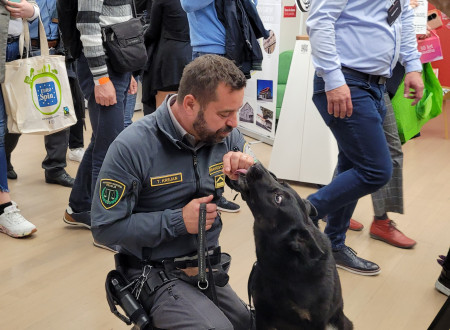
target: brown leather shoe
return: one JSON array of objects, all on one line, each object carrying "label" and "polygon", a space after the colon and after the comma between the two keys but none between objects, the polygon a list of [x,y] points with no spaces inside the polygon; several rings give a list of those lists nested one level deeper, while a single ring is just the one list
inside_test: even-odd
[{"label": "brown leather shoe", "polygon": [[383,241],[387,243],[396,247],[408,249],[412,248],[417,242],[409,238],[396,228],[396,223],[388,218],[384,220],[373,220],[370,231],[370,236],[375,239]]},{"label": "brown leather shoe", "polygon": [[364,227],[364,225],[355,220],[351,218],[350,220],[350,224],[348,229],[355,231],[361,231]]}]

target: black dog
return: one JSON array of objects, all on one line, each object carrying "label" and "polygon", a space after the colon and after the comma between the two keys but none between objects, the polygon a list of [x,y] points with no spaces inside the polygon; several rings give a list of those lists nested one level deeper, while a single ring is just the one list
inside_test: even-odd
[{"label": "black dog", "polygon": [[257,329],[276,329],[280,330],[299,329],[315,329],[319,330],[338,329],[353,329],[352,322],[343,314],[343,302],[340,283],[329,240],[313,223],[309,217],[316,215],[316,210],[308,201],[303,199],[287,184],[281,183],[258,162],[246,171],[241,169],[238,185],[243,198],[247,203],[255,218],[254,228],[257,262],[253,269],[249,284],[249,290],[254,300]]}]

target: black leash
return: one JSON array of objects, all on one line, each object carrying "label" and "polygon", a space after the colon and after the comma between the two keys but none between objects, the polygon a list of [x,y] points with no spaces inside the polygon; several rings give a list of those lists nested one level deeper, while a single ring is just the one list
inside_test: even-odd
[{"label": "black leash", "polygon": [[[204,291],[209,288],[210,292],[209,297],[214,303],[217,306],[219,306],[216,290],[214,282],[213,271],[210,260],[209,254],[207,250],[206,241],[206,204],[201,202],[199,212],[198,235],[198,269],[199,267],[198,281],[197,285],[200,290]],[[206,260],[208,264],[209,274],[206,273]]]},{"label": "black leash", "polygon": [[199,273],[198,286],[200,290],[205,290],[210,286],[206,277],[206,261],[205,257],[206,235],[206,204],[202,203],[199,210],[198,233],[198,252],[197,250],[198,258],[198,263]]}]

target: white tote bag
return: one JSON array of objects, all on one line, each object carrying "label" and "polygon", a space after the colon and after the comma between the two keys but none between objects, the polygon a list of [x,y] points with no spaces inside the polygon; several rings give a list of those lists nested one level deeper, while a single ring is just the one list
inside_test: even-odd
[{"label": "white tote bag", "polygon": [[[39,17],[39,29],[41,56],[23,58],[6,63],[5,78],[2,88],[7,116],[7,126],[10,133],[50,134],[62,130],[76,123],[77,119],[75,114],[69,82],[66,69],[64,56],[56,55],[49,55],[48,45],[43,25]],[[20,38],[19,46],[20,54],[23,54],[24,43],[29,50],[30,40],[28,22],[24,20],[24,30]]]}]

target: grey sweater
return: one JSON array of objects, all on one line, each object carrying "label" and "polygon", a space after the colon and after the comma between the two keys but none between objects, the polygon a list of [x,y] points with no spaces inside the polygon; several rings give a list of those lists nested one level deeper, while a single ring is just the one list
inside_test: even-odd
[{"label": "grey sweater", "polygon": [[88,64],[95,80],[108,76],[108,70],[106,64],[106,56],[103,46],[101,29],[106,26],[127,21],[132,18],[132,0],[78,0],[77,28],[80,32],[80,38],[83,44],[84,54],[88,60]]}]

